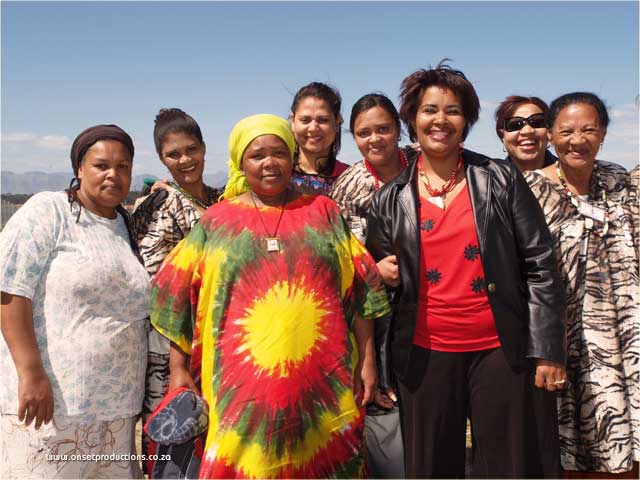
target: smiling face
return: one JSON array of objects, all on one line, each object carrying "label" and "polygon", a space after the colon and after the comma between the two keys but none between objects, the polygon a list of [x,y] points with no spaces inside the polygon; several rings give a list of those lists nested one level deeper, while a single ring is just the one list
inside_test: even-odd
[{"label": "smiling face", "polygon": [[204,144],[194,137],[182,132],[175,132],[167,135],[162,143],[161,154],[161,160],[168,169],[173,178],[180,186],[184,188],[190,185],[202,183],[202,177],[204,166],[204,158],[206,149]]},{"label": "smiling face", "polygon": [[600,125],[598,114],[594,107],[585,103],[575,103],[566,107],[559,112],[549,133],[549,139],[554,146],[559,159],[563,166],[578,169],[584,167],[589,167],[593,166],[598,150],[606,135],[606,129]]},{"label": "smiling face", "polygon": [[340,127],[339,123],[339,119],[335,117],[328,103],[324,100],[310,96],[301,100],[298,105],[295,112],[291,113],[290,120],[295,139],[299,147],[303,152],[307,152],[316,156],[327,156],[331,146],[335,139],[337,131]]},{"label": "smiling face", "polygon": [[414,122],[412,126],[422,150],[429,158],[447,158],[453,156],[457,156],[466,124],[460,100],[450,89],[433,86],[426,89],[421,98]]},{"label": "smiling face", "polygon": [[399,132],[393,118],[385,109],[379,106],[375,106],[358,114],[354,124],[354,138],[357,146],[362,155],[374,166],[383,165],[389,165],[398,159],[398,144]]},{"label": "smiling face", "polygon": [[85,207],[93,213],[106,218],[115,218],[115,209],[126,197],[129,191],[131,181],[132,161],[129,151],[122,143],[114,140],[103,140],[95,143],[88,149],[79,167],[77,176],[80,181],[80,187],[78,191],[78,196]]},{"label": "smiling face", "polygon": [[254,139],[245,150],[242,157],[241,168],[252,191],[257,194],[272,197],[282,193],[288,188],[292,170],[292,162],[291,153],[285,142],[276,135],[264,135]]},{"label": "smiling face", "polygon": [[[503,142],[509,156],[521,171],[534,170],[543,167],[547,142],[547,127],[533,128],[526,122],[522,129],[510,132],[503,129]],[[532,115],[544,113],[537,105],[530,103],[519,105],[507,120],[512,117],[519,117],[528,118]]]}]

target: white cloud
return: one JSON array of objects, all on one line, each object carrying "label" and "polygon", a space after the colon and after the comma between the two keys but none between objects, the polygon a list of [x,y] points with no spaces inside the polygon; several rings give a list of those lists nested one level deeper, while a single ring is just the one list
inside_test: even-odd
[{"label": "white cloud", "polygon": [[0,140],[4,143],[15,143],[32,142],[37,139],[36,135],[29,133],[1,133]]},{"label": "white cloud", "polygon": [[51,135],[37,136],[36,134],[23,132],[18,132],[14,133],[2,133],[0,139],[3,144],[25,144],[29,146],[36,147],[47,150],[51,150],[70,149],[71,143],[68,137],[59,135]]},{"label": "white cloud", "polygon": [[42,148],[47,149],[59,149],[68,150],[71,146],[71,142],[69,138],[65,136],[47,135],[40,138],[36,139],[36,145]]},{"label": "white cloud", "polygon": [[626,122],[624,123],[616,123],[609,126],[606,138],[604,143],[614,141],[618,143],[638,146],[639,139],[638,124],[631,122]]},{"label": "white cloud", "polygon": [[615,119],[622,118],[637,118],[639,111],[638,106],[634,103],[628,103],[619,107],[610,109],[609,112],[610,117]]}]

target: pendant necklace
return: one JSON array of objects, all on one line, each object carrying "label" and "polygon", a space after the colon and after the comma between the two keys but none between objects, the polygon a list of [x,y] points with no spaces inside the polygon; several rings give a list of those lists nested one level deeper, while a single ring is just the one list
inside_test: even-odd
[{"label": "pendant necklace", "polygon": [[[375,191],[379,191],[379,177],[373,167],[365,157],[364,164],[368,172],[371,174],[375,181]],[[408,161],[406,155],[402,149],[399,149],[399,156],[401,167],[401,171],[405,169],[408,165]]]},{"label": "pendant necklace", "polygon": [[180,185],[175,182],[170,182],[170,186],[177,190],[190,201],[195,205],[205,210],[212,204],[206,204],[199,200],[195,197],[184,190]]},{"label": "pendant necklace", "polygon": [[279,217],[276,226],[274,233],[271,235],[255,201],[253,190],[249,192],[254,206],[257,213],[263,225],[264,229],[267,234],[266,243],[266,248],[268,252],[278,252],[282,251],[279,238],[277,236],[277,232],[284,212],[284,208],[288,197],[289,190],[287,189],[281,208]]},{"label": "pendant necklace", "polygon": [[445,209],[444,199],[447,193],[454,189],[457,182],[457,177],[462,169],[463,161],[462,150],[460,150],[456,167],[451,173],[449,180],[439,189],[435,189],[431,185],[428,177],[422,166],[422,154],[419,155],[417,162],[417,170],[425,188],[430,196],[429,201],[440,208]]}]

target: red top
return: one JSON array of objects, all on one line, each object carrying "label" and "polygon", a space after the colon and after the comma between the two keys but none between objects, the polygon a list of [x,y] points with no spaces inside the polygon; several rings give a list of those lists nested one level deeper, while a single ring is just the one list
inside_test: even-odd
[{"label": "red top", "polygon": [[445,211],[424,198],[420,197],[421,282],[419,292],[417,320],[413,343],[421,347],[437,351],[456,352],[475,351],[501,347],[485,288],[485,282],[479,246],[468,188],[466,186],[449,205]]}]

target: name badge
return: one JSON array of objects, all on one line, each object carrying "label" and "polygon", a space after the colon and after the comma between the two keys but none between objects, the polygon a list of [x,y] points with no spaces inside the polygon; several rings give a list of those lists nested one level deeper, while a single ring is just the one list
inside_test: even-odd
[{"label": "name badge", "polygon": [[579,205],[578,209],[579,213],[585,217],[595,220],[602,223],[605,221],[605,209],[590,204],[586,202],[582,201]]}]

